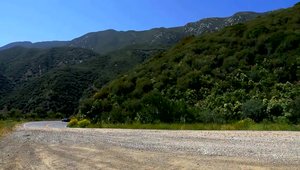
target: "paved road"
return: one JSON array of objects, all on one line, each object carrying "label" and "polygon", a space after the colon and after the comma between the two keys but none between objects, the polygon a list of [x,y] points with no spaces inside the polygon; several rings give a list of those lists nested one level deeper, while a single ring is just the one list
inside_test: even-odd
[{"label": "paved road", "polygon": [[23,124],[24,128],[33,129],[49,128],[66,128],[67,124],[66,122],[58,121],[40,121],[36,122],[30,122]]},{"label": "paved road", "polygon": [[300,165],[300,132],[275,132],[267,131],[263,132],[255,131],[199,131],[147,130],[111,129],[79,129],[65,128],[65,123],[61,122],[33,122],[24,124],[9,135],[1,139],[0,144],[0,169],[6,169],[10,170],[17,169],[95,169],[299,169]]}]

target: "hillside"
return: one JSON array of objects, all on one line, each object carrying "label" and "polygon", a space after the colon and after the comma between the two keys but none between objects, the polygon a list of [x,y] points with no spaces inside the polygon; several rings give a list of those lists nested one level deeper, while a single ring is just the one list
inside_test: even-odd
[{"label": "hillside", "polygon": [[68,46],[66,45],[70,42],[66,41],[49,41],[33,43],[28,41],[23,41],[25,42],[14,42],[6,45],[2,47],[0,47],[0,51],[3,50],[9,49],[10,48],[17,47],[34,48],[52,48],[57,47]]},{"label": "hillside", "polygon": [[244,24],[238,24],[224,29],[216,33],[207,34],[199,37],[186,38],[166,52],[157,55],[135,69],[114,80],[97,92],[94,97],[81,102],[80,111],[80,117],[87,117],[95,122],[124,123],[136,122],[147,123],[164,122],[168,123],[175,122],[203,122],[224,123],[249,118],[257,122],[265,120],[282,122],[289,121],[294,123],[299,122],[300,113],[297,108],[300,104],[299,66],[300,40],[300,14],[300,4],[291,8],[273,12]]},{"label": "hillside", "polygon": [[21,110],[24,112],[34,112],[36,109],[39,112],[46,112],[50,111],[68,113],[70,114],[70,110],[73,111],[77,108],[79,99],[81,98],[84,91],[86,89],[91,85],[96,75],[92,74],[93,69],[87,66],[84,68],[79,68],[71,67],[99,57],[98,54],[90,50],[80,48],[68,47],[60,47],[48,49],[31,49],[20,47],[14,47],[0,52],[0,110],[4,108],[16,108]]},{"label": "hillside", "polygon": [[1,74],[0,75],[0,101],[3,95],[8,93],[12,90],[13,86],[11,82],[4,76]]},{"label": "hillside", "polygon": [[[0,51],[0,70],[10,81],[9,88],[3,88],[0,99],[0,109],[7,107],[8,109],[15,108],[22,110],[25,113],[38,111],[40,114],[48,112],[61,112],[70,116],[78,107],[79,99],[89,97],[105,84],[114,79],[118,75],[127,71],[146,60],[151,56],[162,52],[180,40],[182,37],[195,34],[196,35],[217,30],[223,27],[252,19],[263,14],[253,13],[238,13],[231,17],[225,18],[209,18],[193,23],[188,24],[184,27],[168,28],[158,28],[146,31],[120,31],[110,30],[91,33],[68,42],[43,42],[37,43],[25,42],[13,43],[5,46],[6,50]],[[57,97],[50,97],[53,95],[64,94],[65,102]],[[87,49],[89,49],[107,54],[101,56]],[[71,47],[62,47],[48,48],[56,45],[59,46],[73,46]],[[69,86],[73,88],[65,90],[62,87],[66,88]]]},{"label": "hillside", "polygon": [[[50,57],[48,52],[42,54],[36,55],[39,59],[39,60],[31,56],[26,56],[31,49],[21,49],[25,51],[26,57],[29,64],[24,64],[19,65],[22,66],[28,66],[30,70],[34,70],[36,64],[30,64],[33,63],[38,62],[39,69],[47,68],[47,71],[31,71],[32,75],[29,78],[18,83],[14,90],[10,89],[10,93],[0,94],[0,103],[1,109],[5,106],[9,109],[16,108],[21,110],[25,113],[35,112],[39,112],[39,115],[45,115],[47,112],[62,113],[66,115],[72,115],[78,107],[79,99],[83,97],[89,96],[94,93],[97,89],[102,87],[106,83],[114,78],[119,74],[129,70],[146,59],[151,55],[159,52],[164,49],[152,47],[140,49],[138,46],[133,46],[107,54],[109,55],[101,56],[85,49],[75,48],[56,48],[48,50],[52,52]],[[81,63],[77,60],[73,58],[73,54],[80,58]],[[19,64],[22,60],[13,60],[14,62]],[[8,65],[8,68],[12,68],[16,64]],[[63,61],[66,64],[59,64]],[[12,49],[8,49],[11,51],[16,51]],[[44,56],[49,56],[46,58],[42,57]],[[47,61],[48,64],[43,63]],[[40,52],[42,50],[36,50]],[[2,90],[4,92],[6,88]]]},{"label": "hillside", "polygon": [[89,49],[101,54],[106,54],[113,51],[122,49],[122,48],[139,44],[139,45],[164,46],[168,47],[176,43],[184,37],[192,35],[201,35],[202,33],[215,31],[223,28],[227,26],[233,25],[238,23],[242,23],[255,18],[260,15],[264,15],[264,13],[245,12],[241,12],[232,16],[224,18],[207,18],[196,22],[190,23],[186,25],[181,27],[169,28],[155,28],[150,30],[140,31],[124,31],[108,30],[96,32],[88,33],[80,37],[74,39],[70,41],[50,41],[33,43],[29,42],[15,42],[2,47],[0,47],[0,51],[6,49],[19,46],[29,48],[49,48],[65,46],[73,47],[77,47]]},{"label": "hillside", "polygon": [[23,84],[19,87],[14,90],[11,94],[7,95],[2,101],[0,99],[0,105],[5,106],[9,109],[14,108],[22,109],[21,110],[26,113],[33,113],[38,115],[38,117],[43,118],[47,117],[47,112],[54,113],[63,113],[64,115],[68,115],[72,114],[77,107],[80,99],[85,89],[89,86],[93,79],[93,74],[89,70],[77,68],[63,67],[65,68],[55,69],[47,73],[39,78],[35,78],[28,82]]},{"label": "hillside", "polygon": [[98,55],[92,51],[86,49],[70,47],[60,47],[48,49],[31,49],[20,47],[14,47],[0,52],[0,69],[1,73],[11,80],[16,84],[19,84],[30,79],[35,77],[39,77],[44,74],[53,69],[56,68],[78,64],[83,62]]}]

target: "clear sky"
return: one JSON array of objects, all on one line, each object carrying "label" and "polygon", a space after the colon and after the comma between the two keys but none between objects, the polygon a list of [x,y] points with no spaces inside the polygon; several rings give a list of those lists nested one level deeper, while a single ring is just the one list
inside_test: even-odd
[{"label": "clear sky", "polygon": [[252,11],[261,12],[290,7],[300,0],[0,0],[0,46],[16,41],[33,41],[31,42],[54,40],[70,40],[89,32],[93,32],[107,29],[124,30],[143,30],[158,27],[169,27],[185,25],[187,23],[209,17],[218,17],[229,16],[240,11]]}]

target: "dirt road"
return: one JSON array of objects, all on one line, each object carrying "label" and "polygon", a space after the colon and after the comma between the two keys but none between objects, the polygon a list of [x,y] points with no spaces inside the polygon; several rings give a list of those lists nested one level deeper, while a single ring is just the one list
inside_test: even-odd
[{"label": "dirt road", "polygon": [[300,132],[267,132],[245,131],[180,131],[158,130],[133,130],[111,129],[73,129],[65,128],[64,124],[58,124],[51,122],[24,124],[11,134],[1,139],[0,146],[0,169],[78,169],[190,169],[300,169]]}]

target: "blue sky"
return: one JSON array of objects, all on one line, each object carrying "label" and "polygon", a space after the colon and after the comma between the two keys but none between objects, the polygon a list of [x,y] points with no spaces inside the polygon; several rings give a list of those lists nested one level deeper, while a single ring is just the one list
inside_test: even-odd
[{"label": "blue sky", "polygon": [[208,17],[218,17],[229,16],[240,11],[254,11],[261,12],[290,7],[300,0],[0,0],[0,46],[16,41],[33,41],[31,42],[54,40],[70,40],[89,32],[93,32],[107,29],[126,30],[144,30],[156,27],[167,27],[180,26],[193,21]]}]

